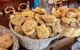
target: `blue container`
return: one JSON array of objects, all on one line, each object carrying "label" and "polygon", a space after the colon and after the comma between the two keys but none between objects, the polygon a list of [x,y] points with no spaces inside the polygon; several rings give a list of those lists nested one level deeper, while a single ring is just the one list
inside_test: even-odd
[{"label": "blue container", "polygon": [[35,8],[39,6],[40,5],[40,1],[38,0],[34,0],[34,3],[33,8]]}]

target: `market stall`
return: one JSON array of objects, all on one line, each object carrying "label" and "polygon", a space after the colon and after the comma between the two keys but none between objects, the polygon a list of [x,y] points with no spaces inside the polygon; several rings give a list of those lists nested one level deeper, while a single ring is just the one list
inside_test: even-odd
[{"label": "market stall", "polygon": [[[5,27],[9,28],[9,29],[14,36],[15,38],[15,34],[17,36],[16,39],[18,37],[17,41],[18,39],[19,41],[17,42],[21,44],[19,46],[17,45],[16,47],[20,47],[16,49],[23,50],[28,50],[26,49],[35,50],[43,50],[41,49],[48,50],[71,50],[72,45],[77,41],[75,37],[79,36],[80,35],[78,30],[77,28],[78,25],[79,27],[79,22],[77,22],[77,27],[75,24],[74,22],[76,21],[72,19],[74,18],[75,19],[78,13],[79,14],[80,14],[79,10],[80,11],[78,8],[65,8],[60,6],[64,6],[67,5],[69,7],[70,4],[74,3],[74,2],[78,4],[78,5],[79,7],[79,3],[77,3],[77,1],[76,0],[72,2],[68,1],[60,1],[56,3],[56,6],[58,6],[57,8],[54,6],[56,8],[50,8],[53,9],[49,11],[51,11],[50,14],[47,14],[45,9],[46,9],[43,5],[43,8],[39,7],[38,7],[33,10],[31,10],[32,7],[34,3],[34,1],[32,0],[27,1],[29,0],[0,0],[0,25],[4,26]],[[64,27],[60,26],[60,22],[64,22],[63,23],[62,25],[65,25],[66,28],[64,28],[64,29],[62,28]],[[75,32],[72,35],[72,31],[71,33],[68,29],[70,29],[70,30]],[[67,25],[71,26],[67,29],[66,29],[68,27],[66,27]],[[64,18],[63,19],[64,15],[64,14],[67,16]],[[29,7],[25,6],[29,4]],[[36,34],[33,34],[33,32],[36,32]],[[65,32],[66,31],[65,30],[69,31],[70,32]],[[68,19],[65,19],[66,17]],[[23,28],[20,28],[21,26]],[[63,29],[63,31],[62,33],[62,29]],[[73,30],[76,29],[76,31]],[[65,33],[63,34],[62,34],[63,32]],[[63,11],[65,12],[60,12]],[[66,13],[67,11],[67,14],[65,14]],[[53,5],[55,4],[51,4]],[[40,6],[42,6],[41,4]],[[18,27],[19,25],[20,27]],[[3,49],[2,47],[1,49]],[[29,8],[31,9],[28,9]],[[68,21],[69,20],[71,21]]]}]

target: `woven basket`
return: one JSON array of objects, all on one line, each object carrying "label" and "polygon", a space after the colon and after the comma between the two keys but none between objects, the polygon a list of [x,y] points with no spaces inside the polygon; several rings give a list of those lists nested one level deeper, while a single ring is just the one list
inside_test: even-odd
[{"label": "woven basket", "polygon": [[46,48],[47,46],[48,48],[48,46],[52,40],[53,40],[57,39],[61,37],[61,34],[59,34],[51,38],[45,39],[37,39],[39,40],[35,39],[32,39],[28,37],[23,36],[13,30],[11,23],[9,23],[10,30],[14,33],[12,34],[15,34],[19,39],[20,44],[27,49],[34,50],[42,50]]},{"label": "woven basket", "polygon": [[18,50],[19,48],[18,40],[14,34],[12,34],[10,30],[0,25],[0,32],[4,34],[7,33],[9,33],[13,41],[13,44],[11,49],[9,50]]}]

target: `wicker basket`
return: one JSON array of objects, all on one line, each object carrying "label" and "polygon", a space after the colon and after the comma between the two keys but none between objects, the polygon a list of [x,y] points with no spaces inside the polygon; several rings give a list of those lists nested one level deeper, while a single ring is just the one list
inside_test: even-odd
[{"label": "wicker basket", "polygon": [[42,50],[46,48],[47,46],[48,48],[48,46],[52,40],[53,40],[57,39],[61,37],[61,34],[59,34],[51,38],[46,39],[42,39],[36,40],[38,39],[32,39],[28,37],[23,36],[16,32],[14,30],[12,27],[11,23],[9,23],[9,27],[10,29],[13,33],[14,34],[19,38],[19,41],[21,45],[27,49],[34,50]]},{"label": "wicker basket", "polygon": [[19,48],[18,40],[14,34],[12,34],[10,30],[0,25],[0,32],[4,33],[2,34],[9,33],[11,35],[13,42],[13,44],[10,50],[18,50]]}]

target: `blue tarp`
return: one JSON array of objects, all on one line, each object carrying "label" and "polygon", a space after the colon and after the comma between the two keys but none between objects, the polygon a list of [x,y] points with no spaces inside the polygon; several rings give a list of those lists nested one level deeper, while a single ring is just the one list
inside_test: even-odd
[{"label": "blue tarp", "polygon": [[33,8],[35,8],[39,6],[40,5],[40,1],[38,0],[34,0],[34,3]]}]

